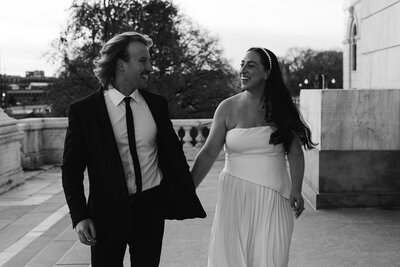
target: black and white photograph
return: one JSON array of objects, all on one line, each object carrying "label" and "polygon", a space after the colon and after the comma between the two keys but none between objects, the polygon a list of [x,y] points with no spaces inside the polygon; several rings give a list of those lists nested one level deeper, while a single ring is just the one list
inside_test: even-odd
[{"label": "black and white photograph", "polygon": [[2,0],[0,4],[0,267],[340,267],[394,267],[400,265],[400,0],[36,0]]}]

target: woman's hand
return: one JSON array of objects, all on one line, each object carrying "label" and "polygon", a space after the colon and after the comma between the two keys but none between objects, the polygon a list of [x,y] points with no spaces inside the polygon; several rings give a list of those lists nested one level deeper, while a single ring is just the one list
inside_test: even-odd
[{"label": "woman's hand", "polygon": [[305,208],[304,207],[304,200],[301,194],[301,192],[293,192],[292,190],[290,197],[290,203],[295,213],[295,217],[296,219],[301,215]]}]

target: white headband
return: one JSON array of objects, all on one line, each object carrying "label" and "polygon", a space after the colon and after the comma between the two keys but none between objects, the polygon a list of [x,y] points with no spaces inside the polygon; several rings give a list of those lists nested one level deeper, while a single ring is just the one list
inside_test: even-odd
[{"label": "white headband", "polygon": [[267,55],[269,61],[270,69],[271,71],[272,69],[272,61],[270,56],[267,50],[261,47],[254,47],[260,49]]}]

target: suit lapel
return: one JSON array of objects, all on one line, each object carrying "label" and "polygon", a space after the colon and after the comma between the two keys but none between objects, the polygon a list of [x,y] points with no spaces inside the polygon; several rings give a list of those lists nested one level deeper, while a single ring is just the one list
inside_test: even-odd
[{"label": "suit lapel", "polygon": [[99,133],[103,136],[105,150],[109,152],[111,156],[109,160],[115,160],[115,163],[120,165],[119,167],[123,169],[122,160],[121,160],[118,148],[113,130],[105,101],[103,89],[101,87],[94,95],[94,109],[96,118],[95,118],[98,122],[99,127],[98,128]]}]

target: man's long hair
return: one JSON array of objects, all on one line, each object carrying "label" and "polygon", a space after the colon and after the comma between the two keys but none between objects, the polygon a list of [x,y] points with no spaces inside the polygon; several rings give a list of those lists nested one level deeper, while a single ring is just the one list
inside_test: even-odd
[{"label": "man's long hair", "polygon": [[100,53],[100,57],[95,61],[95,67],[94,72],[96,76],[105,90],[113,82],[115,74],[117,61],[120,59],[127,61],[129,60],[127,52],[127,48],[130,43],[135,41],[140,42],[144,44],[148,47],[151,47],[153,44],[152,39],[146,35],[135,32],[125,32],[115,36],[105,43]]}]

